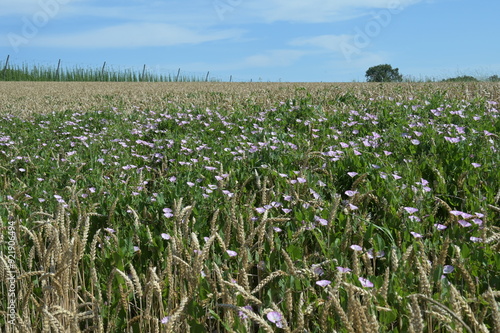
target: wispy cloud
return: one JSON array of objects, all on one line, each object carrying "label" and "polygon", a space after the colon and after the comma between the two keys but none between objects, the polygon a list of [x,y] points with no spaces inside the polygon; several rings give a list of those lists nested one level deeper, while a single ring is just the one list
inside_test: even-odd
[{"label": "wispy cloud", "polygon": [[337,53],[342,54],[343,46],[352,43],[355,35],[343,34],[340,35],[323,35],[311,37],[300,37],[292,40],[289,44],[295,46],[303,46],[314,47],[318,49]]},{"label": "wispy cloud", "polygon": [[161,23],[126,23],[77,33],[42,36],[33,41],[33,45],[51,47],[94,48],[142,47],[159,46],[169,46],[183,44],[195,44],[212,41],[236,38],[242,34],[242,31],[234,29],[207,31],[199,31],[187,29],[176,25]]},{"label": "wispy cloud", "polygon": [[268,22],[283,21],[309,23],[319,23],[348,20],[359,16],[368,14],[372,9],[394,9],[401,10],[408,6],[415,4],[424,0],[338,0],[334,1],[316,0],[305,1],[299,0],[256,0],[246,3],[242,6],[249,10],[247,14],[261,19]]}]

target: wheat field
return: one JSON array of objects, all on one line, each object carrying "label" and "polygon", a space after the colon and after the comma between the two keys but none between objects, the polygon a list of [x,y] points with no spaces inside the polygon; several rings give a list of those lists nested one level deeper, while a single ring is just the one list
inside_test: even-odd
[{"label": "wheat field", "polygon": [[136,83],[0,82],[0,295],[0,332],[459,332],[500,332],[500,157],[499,85],[494,83],[406,83],[390,84],[344,83]]}]

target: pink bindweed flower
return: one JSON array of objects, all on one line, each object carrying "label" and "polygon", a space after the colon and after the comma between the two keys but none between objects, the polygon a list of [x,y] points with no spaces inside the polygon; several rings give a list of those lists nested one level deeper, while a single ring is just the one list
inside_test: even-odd
[{"label": "pink bindweed flower", "polygon": [[419,217],[412,215],[407,218],[410,219],[412,221],[416,222],[420,222],[421,220]]},{"label": "pink bindweed flower", "polygon": [[458,223],[463,227],[470,227],[472,224],[464,220],[458,220]]},{"label": "pink bindweed flower", "polygon": [[174,216],[172,212],[173,212],[172,209],[169,208],[165,208],[163,209],[164,215],[167,218],[169,218]]},{"label": "pink bindweed flower", "polygon": [[348,273],[352,271],[350,268],[343,267],[339,266],[336,267],[339,272],[344,273]]},{"label": "pink bindweed flower", "polygon": [[450,265],[445,265],[443,268],[443,274],[448,274],[454,271],[454,267]]},{"label": "pink bindweed flower", "polygon": [[352,197],[359,192],[356,191],[348,190],[349,191],[345,191],[345,194],[350,197]]},{"label": "pink bindweed flower", "polygon": [[357,210],[358,208],[359,207],[354,205],[350,203],[349,204],[349,208],[352,210]]},{"label": "pink bindweed flower", "polygon": [[256,209],[256,211],[260,214],[262,214],[267,210],[263,207],[258,207],[254,209]]},{"label": "pink bindweed flower", "polygon": [[[239,311],[238,314],[241,319],[244,319],[242,320],[248,319],[248,317],[243,311]],[[247,306],[242,307],[247,310],[251,311],[253,310],[251,305],[247,305]]]},{"label": "pink bindweed flower", "polygon": [[320,276],[324,274],[324,271],[319,264],[313,264],[311,267],[311,269],[313,272],[315,274],[319,276]]},{"label": "pink bindweed flower", "polygon": [[164,233],[163,234],[162,232],[161,236],[163,239],[168,240],[172,237],[168,234]]},{"label": "pink bindweed flower", "polygon": [[367,288],[371,288],[375,286],[374,285],[372,282],[365,278],[361,277],[358,278],[358,279],[363,287]]},{"label": "pink bindweed flower", "polygon": [[228,250],[226,251],[227,253],[230,257],[234,257],[237,256],[237,252],[236,251]]},{"label": "pink bindweed flower", "polygon": [[424,237],[420,234],[412,231],[412,232],[409,233],[416,238],[420,238]]},{"label": "pink bindweed flower", "polygon": [[272,311],[268,313],[267,314],[266,316],[269,321],[273,323],[279,328],[283,328],[283,318],[282,314],[276,311]]},{"label": "pink bindweed flower", "polygon": [[405,210],[410,214],[412,214],[418,211],[418,209],[417,208],[409,207],[404,207]]},{"label": "pink bindweed flower", "polygon": [[320,280],[316,282],[316,284],[322,287],[325,287],[329,285],[330,283],[331,285],[331,281],[327,280]]},{"label": "pink bindweed flower", "polygon": [[363,248],[361,246],[354,244],[355,245],[351,245],[350,248],[355,251],[363,251]]},{"label": "pink bindweed flower", "polygon": [[442,231],[440,230],[444,230],[448,227],[447,226],[440,224],[434,224],[434,228],[435,226],[438,230]]}]

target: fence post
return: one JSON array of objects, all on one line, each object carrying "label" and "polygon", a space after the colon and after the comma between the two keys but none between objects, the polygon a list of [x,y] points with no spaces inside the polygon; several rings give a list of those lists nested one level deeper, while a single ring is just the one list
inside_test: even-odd
[{"label": "fence post", "polygon": [[178,82],[179,77],[181,70],[181,68],[179,68],[178,71],[176,78],[176,80],[174,81]]},{"label": "fence post", "polygon": [[104,61],[104,63],[102,67],[101,74],[101,75],[104,80],[104,72],[106,64],[106,61]]},{"label": "fence post", "polygon": [[3,71],[3,80],[5,80],[6,69],[7,69],[10,56],[9,54],[7,57]]},{"label": "fence post", "polygon": [[143,68],[142,77],[140,81],[143,81],[145,77],[146,64],[144,64]]},{"label": "fence post", "polygon": [[59,73],[60,69],[61,59],[59,59],[57,68],[56,73],[56,78],[59,79]]},{"label": "fence post", "polygon": [[206,76],[206,80],[204,81],[208,82],[209,73],[211,72],[208,71]]}]

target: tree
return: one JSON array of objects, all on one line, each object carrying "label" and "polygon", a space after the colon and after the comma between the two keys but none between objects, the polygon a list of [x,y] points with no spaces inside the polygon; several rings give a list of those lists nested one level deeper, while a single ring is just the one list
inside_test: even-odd
[{"label": "tree", "polygon": [[367,70],[365,75],[368,82],[401,82],[403,78],[401,74],[399,74],[399,69],[395,68],[393,69],[391,65],[387,64],[383,64],[371,67]]},{"label": "tree", "polygon": [[466,75],[462,75],[462,76],[455,77],[442,80],[444,82],[476,82],[480,81],[476,78],[471,76]]},{"label": "tree", "polygon": [[500,82],[500,77],[497,75],[493,75],[489,77],[488,80],[490,82]]}]

